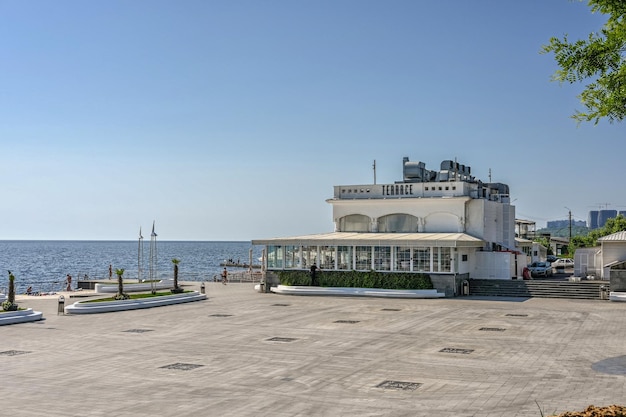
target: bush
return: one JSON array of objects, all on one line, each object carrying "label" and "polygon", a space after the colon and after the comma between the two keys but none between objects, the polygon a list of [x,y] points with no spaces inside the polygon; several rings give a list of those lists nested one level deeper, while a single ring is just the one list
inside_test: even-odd
[{"label": "bush", "polygon": [[[401,273],[369,271],[325,271],[316,273],[316,279],[320,286],[325,287],[379,288],[384,289],[432,289],[433,286],[429,276],[425,274],[413,273]],[[307,286],[311,285],[311,276],[309,272],[300,270],[288,271],[277,271],[281,285],[296,286]]]}]

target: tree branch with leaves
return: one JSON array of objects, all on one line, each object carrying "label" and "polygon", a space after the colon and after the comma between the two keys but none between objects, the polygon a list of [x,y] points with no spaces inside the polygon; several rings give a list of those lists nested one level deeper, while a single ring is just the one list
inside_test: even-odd
[{"label": "tree branch with leaves", "polygon": [[561,39],[555,37],[551,38],[549,44],[543,46],[542,53],[553,53],[559,68],[551,78],[555,81],[571,83],[590,81],[578,98],[587,110],[575,112],[571,117],[579,122],[592,121],[596,124],[605,117],[611,124],[615,121],[622,122],[626,116],[626,2],[622,0],[588,0],[592,13],[600,13],[608,16],[607,21],[599,33],[591,33],[586,40],[570,41],[566,35]]}]

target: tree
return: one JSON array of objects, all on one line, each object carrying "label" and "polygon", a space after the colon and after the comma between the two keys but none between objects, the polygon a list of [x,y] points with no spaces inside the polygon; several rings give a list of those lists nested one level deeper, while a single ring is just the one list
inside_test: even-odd
[{"label": "tree", "polygon": [[178,272],[179,268],[178,265],[180,262],[180,260],[175,258],[171,260],[174,265],[174,289],[171,291],[174,293],[178,293],[182,292],[182,290],[178,285]]},{"label": "tree", "polygon": [[9,277],[9,284],[8,291],[7,300],[2,303],[2,310],[17,310],[17,305],[15,302],[15,278],[14,274],[10,271],[8,271]]},{"label": "tree", "polygon": [[554,53],[555,60],[560,68],[553,76],[553,81],[566,82],[571,84],[589,79],[589,83],[578,97],[586,108],[586,111],[576,111],[571,117],[579,122],[593,120],[596,125],[601,118],[607,118],[610,123],[617,121],[621,122],[626,116],[626,2],[622,0],[588,0],[592,13],[598,12],[609,16],[600,33],[591,33],[587,40],[579,40],[571,43],[566,35],[561,39],[552,36],[548,45],[543,45],[542,53]]},{"label": "tree", "polygon": [[118,277],[118,292],[114,298],[117,300],[122,300],[127,299],[130,297],[128,295],[124,293],[123,288],[123,275],[125,271],[124,269],[116,269],[115,273]]},{"label": "tree", "polygon": [[592,230],[586,235],[573,237],[570,243],[569,248],[570,253],[574,253],[577,248],[598,246],[598,239],[605,236],[622,231],[626,231],[626,217],[619,215],[617,217],[608,219],[602,228]]}]

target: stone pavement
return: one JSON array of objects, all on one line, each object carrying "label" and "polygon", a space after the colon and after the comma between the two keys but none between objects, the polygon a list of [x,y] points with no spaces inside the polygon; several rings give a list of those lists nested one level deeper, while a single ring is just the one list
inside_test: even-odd
[{"label": "stone pavement", "polygon": [[[208,284],[206,301],[149,309],[91,315],[57,315],[58,297],[21,297],[20,305],[44,312],[44,321],[0,327],[0,408],[6,416],[278,416],[534,416],[626,402],[626,303],[586,300],[490,298],[418,299],[294,296],[254,293],[252,284]],[[186,283],[190,288],[199,289],[199,283]]]}]

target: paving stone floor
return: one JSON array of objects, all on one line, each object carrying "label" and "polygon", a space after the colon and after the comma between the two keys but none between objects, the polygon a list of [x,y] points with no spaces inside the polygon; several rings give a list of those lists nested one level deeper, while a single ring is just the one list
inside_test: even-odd
[{"label": "paving stone floor", "polygon": [[[588,405],[626,404],[626,303],[584,300],[498,298],[410,299],[298,296],[255,293],[251,284],[208,284],[206,301],[142,310],[91,315],[57,315],[57,297],[21,297],[20,305],[44,312],[44,321],[0,327],[0,410],[6,416],[291,416],[539,416],[571,410],[582,410]],[[191,288],[200,286],[196,283],[186,283]]]}]

